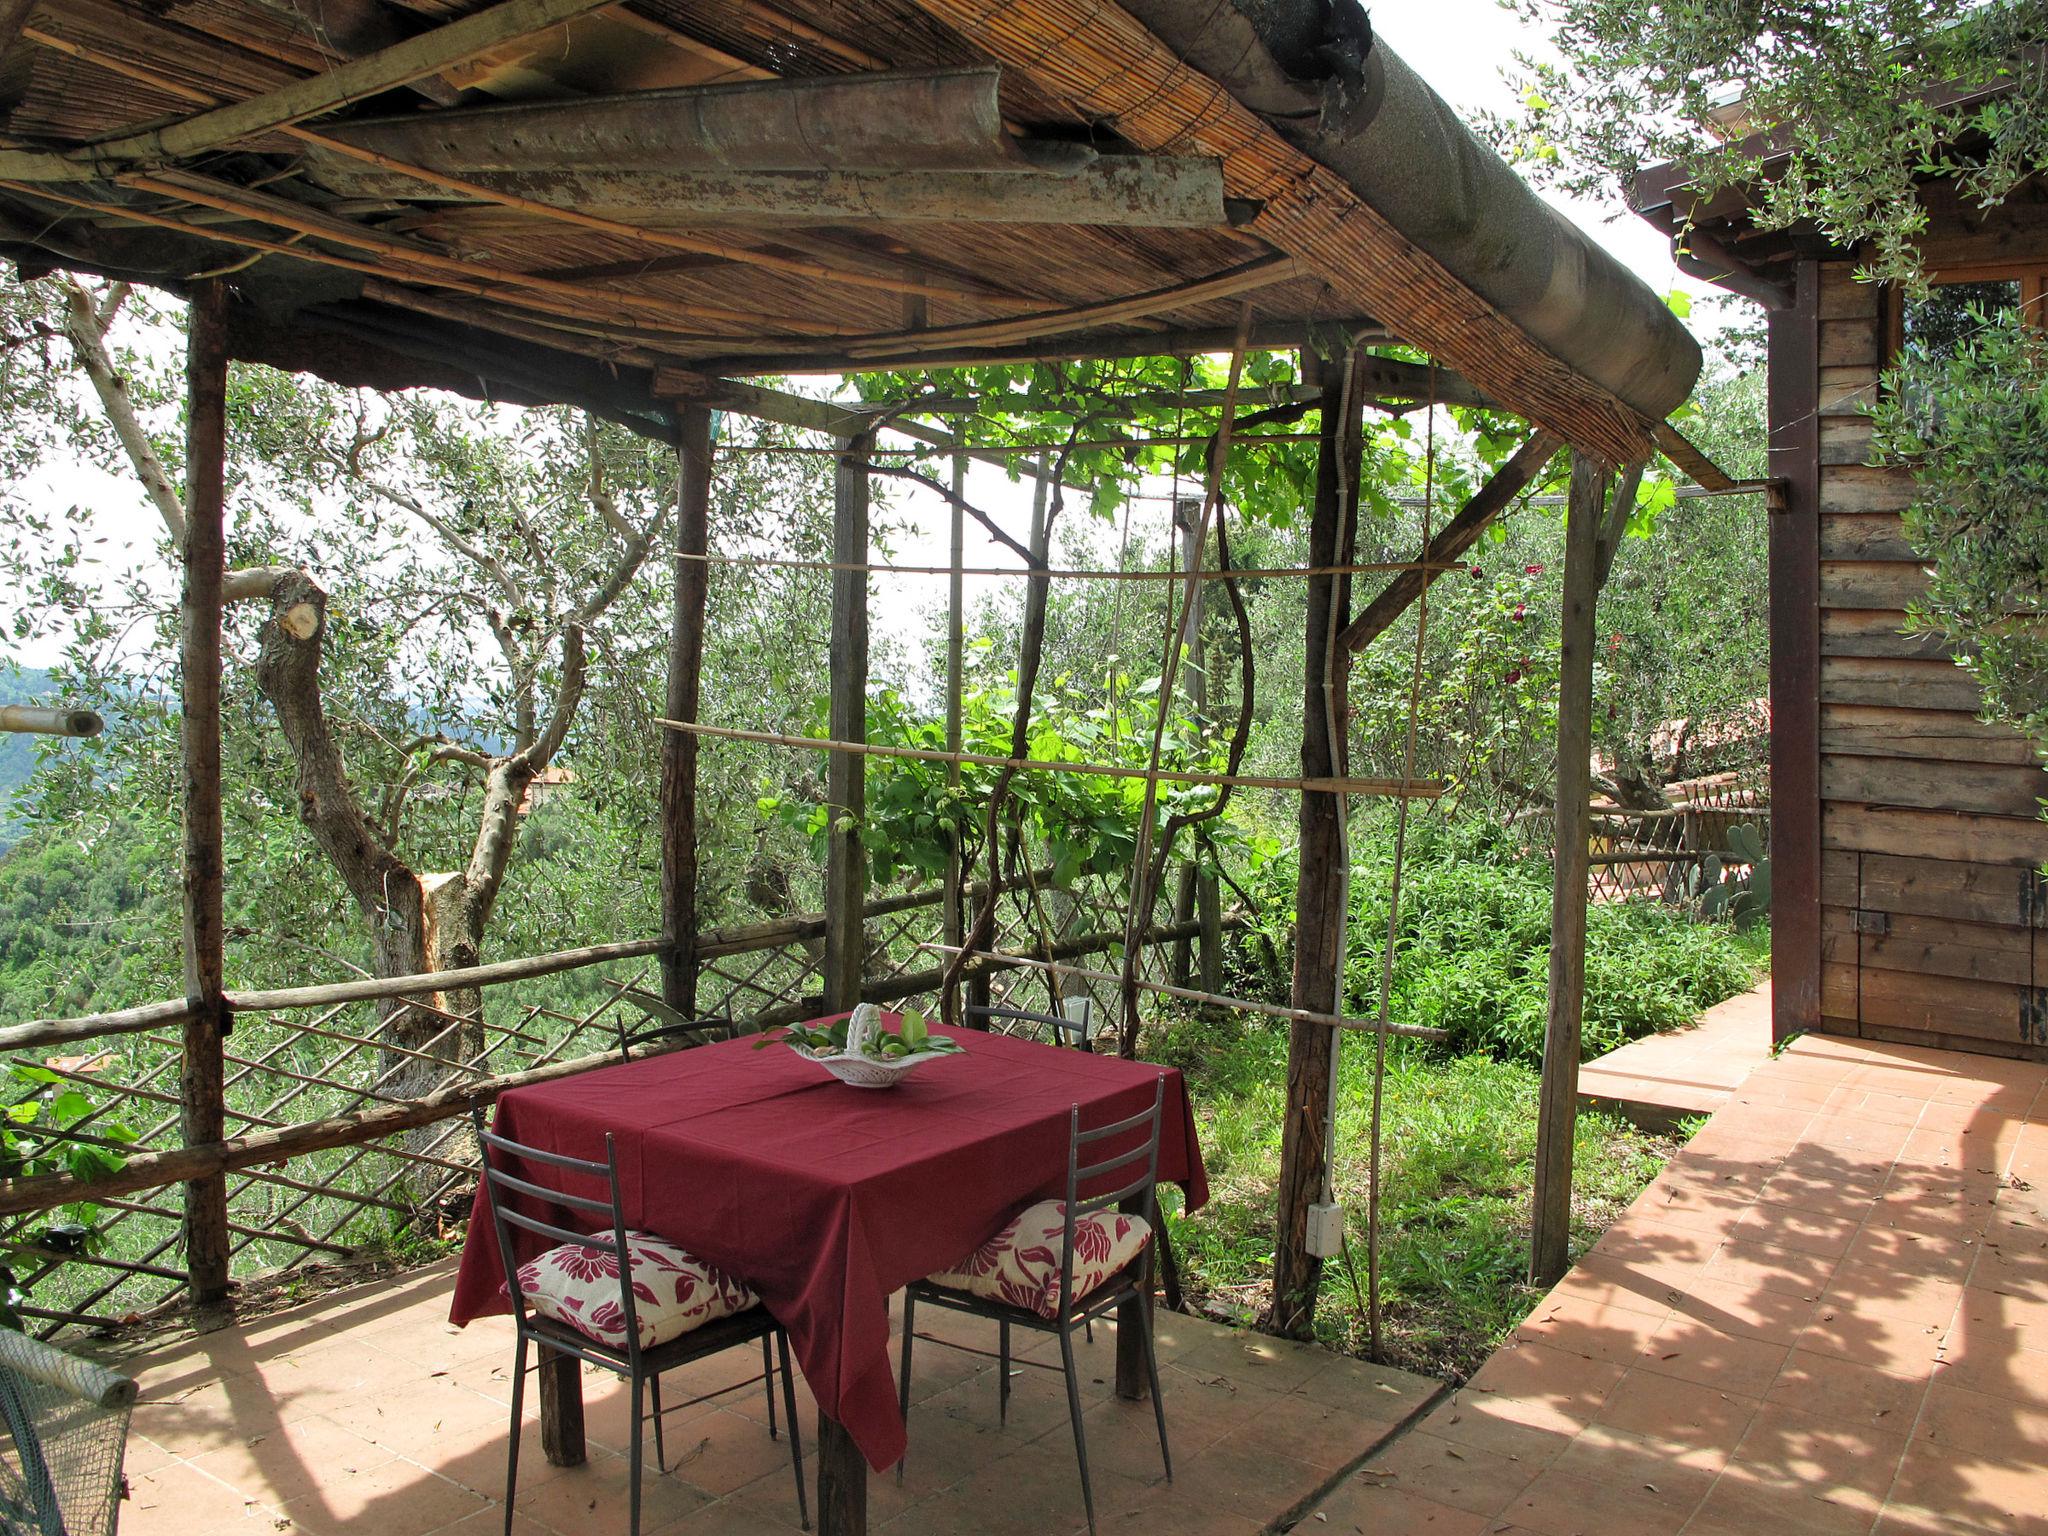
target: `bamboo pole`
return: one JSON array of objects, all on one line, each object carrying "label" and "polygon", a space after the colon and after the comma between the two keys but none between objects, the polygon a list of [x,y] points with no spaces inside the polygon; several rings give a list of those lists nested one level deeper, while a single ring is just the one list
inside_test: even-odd
[{"label": "bamboo pole", "polygon": [[[674,564],[666,707],[672,718],[696,720],[700,702],[708,569],[703,558],[707,547],[712,462],[710,411],[702,405],[687,405],[679,411],[678,550]],[[689,733],[668,732],[662,741],[660,799],[662,823],[662,990],[665,1003],[688,1017],[696,1014],[697,970],[696,941],[699,844],[697,817],[698,743]]]},{"label": "bamboo pole", "polygon": [[836,739],[793,736],[661,719],[654,722],[668,728],[724,739],[819,750],[858,756],[881,756],[920,760],[1130,779],[1152,779],[1158,782],[1391,797],[1437,798],[1445,791],[1441,781],[1356,777],[1322,777],[1284,778],[1128,767],[1115,765],[1008,758],[985,754],[899,747]]},{"label": "bamboo pole", "polygon": [[[1247,999],[1182,986],[1140,979],[1138,987],[1153,994],[1348,1032],[1395,1035],[1428,1040],[1449,1039],[1448,1032],[1436,1028],[1346,1016]],[[1002,951],[983,951],[977,957],[995,968],[1023,968],[1056,972],[1080,979],[1106,983],[1121,983],[1121,975]],[[1184,922],[1153,927],[1144,938],[1145,945],[1156,945],[1200,934],[1199,917]],[[1122,933],[1092,936],[1103,941],[1095,949],[1123,942]],[[922,950],[957,953],[956,947],[926,942],[917,947]],[[1242,919],[1226,919],[1226,925],[1234,925]],[[1065,945],[1054,945],[1054,954],[1060,953]]]},{"label": "bamboo pole", "polygon": [[[224,999],[223,834],[221,755],[221,630],[225,568],[224,497],[227,371],[226,290],[217,280],[199,284],[192,296],[186,369],[187,431],[180,691],[183,756],[183,965],[188,1014],[183,1031],[180,1082],[182,1140],[188,1147],[219,1141],[225,1125],[223,1040],[230,1023]],[[189,1180],[184,1191],[184,1232],[192,1301],[199,1306],[213,1306],[227,1295],[229,1255],[225,1181],[216,1175]]]},{"label": "bamboo pole", "polygon": [[1077,568],[1054,568],[1038,573],[1022,566],[913,566],[868,562],[845,563],[779,557],[684,553],[677,557],[731,567],[820,571],[854,571],[866,574],[918,577],[963,576],[1028,578],[1039,573],[1054,580],[1099,580],[1129,582],[1171,582],[1270,579],[1298,579],[1350,574],[1453,570],[1462,568],[1461,562],[1442,564],[1408,561],[1358,563],[1323,567],[1282,567],[1221,570],[1125,570]]},{"label": "bamboo pole", "polygon": [[1537,1285],[1555,1284],[1569,1264],[1572,1175],[1584,993],[1589,851],[1586,825],[1591,784],[1593,661],[1598,583],[1598,546],[1609,477],[1606,469],[1588,456],[1574,454],[1566,535],[1556,787],[1556,833],[1547,1019],[1541,1077],[1532,1216],[1530,1278]]},{"label": "bamboo pole", "polygon": [[86,709],[51,708],[22,705],[0,705],[0,732],[26,733],[78,738],[96,736],[104,727],[104,720],[97,712]]},{"label": "bamboo pole", "polygon": [[[836,753],[828,762],[826,811],[829,818],[825,905],[824,993],[828,1012],[852,1007],[859,999],[865,953],[864,914],[868,869],[863,837],[865,814],[865,757],[856,752]],[[857,572],[844,569],[834,574],[829,667],[829,726],[835,738],[858,745],[865,742],[869,639],[867,578]],[[836,473],[833,536],[834,561],[850,566],[868,559],[869,549],[869,482],[865,459],[872,435],[848,437]]]}]

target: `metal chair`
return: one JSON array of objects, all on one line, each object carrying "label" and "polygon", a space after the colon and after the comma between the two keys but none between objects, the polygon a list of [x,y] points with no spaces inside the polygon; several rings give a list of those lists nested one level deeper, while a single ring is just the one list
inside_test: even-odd
[{"label": "metal chair", "polygon": [[[604,1162],[584,1160],[523,1145],[488,1131],[481,1107],[471,1112],[483,1158],[484,1195],[489,1198],[517,1328],[505,1501],[507,1536],[512,1530],[520,1445],[520,1429],[529,1342],[625,1376],[632,1398],[630,1532],[640,1536],[644,1380],[650,1388],[658,1469],[666,1471],[659,1376],[664,1372],[759,1338],[763,1354],[763,1372],[676,1406],[682,1409],[763,1382],[767,1390],[771,1439],[776,1436],[771,1338],[779,1354],[781,1381],[801,1525],[809,1530],[801,1441],[786,1334],[764,1307],[757,1305],[649,1346],[641,1345],[613,1138],[606,1134]],[[515,1229],[611,1257],[618,1275],[625,1344],[616,1346],[531,1309],[520,1282]],[[515,1160],[524,1172],[543,1166],[606,1182],[606,1200],[572,1194],[508,1171],[499,1160]],[[571,1230],[512,1207],[518,1198],[604,1220],[608,1229],[594,1234]]]},{"label": "metal chair", "polygon": [[641,1011],[640,1023],[628,1024],[624,1009],[614,1009],[612,1014],[621,1056],[628,1056],[634,1046],[684,1039],[699,1044],[716,1039],[731,1038],[738,1030],[730,1017],[714,1016],[691,1019],[669,1006],[660,997],[636,987],[627,987],[621,994]]},{"label": "metal chair", "polygon": [[[1136,1301],[1143,1319],[1141,1334],[1166,1478],[1172,1480],[1171,1458],[1152,1328],[1152,1286],[1159,1225],[1156,1196],[1158,1157],[1165,1077],[1156,1081],[1154,1101],[1145,1112],[1084,1132],[1078,1104],[1072,1111],[1060,1267],[1060,1303],[1050,1319],[1033,1309],[939,1285],[930,1279],[911,1282],[905,1292],[898,1402],[907,1422],[916,1308],[920,1302],[995,1320],[999,1327],[999,1417],[1006,1422],[1010,1374],[1010,1336],[1013,1325],[1058,1335],[1072,1427],[1091,1536],[1096,1527],[1072,1334],[1125,1303]],[[1080,1298],[1073,1294],[1077,1222],[1131,1200],[1154,1234],[1136,1257]],[[1090,1165],[1082,1161],[1086,1149],[1115,1138],[1133,1139],[1142,1135],[1142,1143]],[[1100,1190],[1102,1182],[1142,1162],[1144,1173],[1116,1188]],[[1098,1191],[1082,1199],[1083,1188]]]},{"label": "metal chair", "polygon": [[0,1423],[5,1425],[5,1441],[0,1443],[0,1534],[27,1536],[112,1536],[126,1489],[122,1466],[131,1410],[137,1394],[135,1381],[11,1329],[0,1329]]},{"label": "metal chair", "polygon": [[970,1018],[1031,1024],[1045,1026],[1047,1043],[1094,1052],[1092,1035],[1093,1001],[1085,997],[1066,999],[1060,1015],[1004,1005],[968,1005],[963,1013]]}]

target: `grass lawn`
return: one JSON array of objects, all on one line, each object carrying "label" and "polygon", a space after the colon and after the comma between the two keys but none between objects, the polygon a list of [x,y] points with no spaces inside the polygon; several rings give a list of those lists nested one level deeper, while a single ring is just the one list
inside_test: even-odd
[{"label": "grass lawn", "polygon": [[[1524,1282],[1539,1087],[1536,1069],[1477,1053],[1447,1059],[1398,1040],[1389,1051],[1384,1098],[1381,1268],[1385,1359],[1392,1364],[1457,1381],[1469,1375],[1524,1317],[1542,1293]],[[1287,1052],[1286,1029],[1236,1021],[1183,1019],[1152,1053],[1189,1073],[1212,1187],[1211,1204],[1192,1218],[1173,1222],[1173,1236],[1189,1306],[1249,1324],[1266,1304],[1271,1265]],[[1646,1187],[1677,1143],[1604,1115],[1580,1115],[1575,1154],[1574,1252],[1588,1244]],[[1372,1049],[1368,1037],[1347,1037],[1339,1084],[1337,1190],[1346,1212],[1358,1289],[1365,1288]],[[1316,1313],[1317,1334],[1327,1345],[1362,1355],[1369,1351],[1365,1314],[1344,1261],[1326,1262]]]}]

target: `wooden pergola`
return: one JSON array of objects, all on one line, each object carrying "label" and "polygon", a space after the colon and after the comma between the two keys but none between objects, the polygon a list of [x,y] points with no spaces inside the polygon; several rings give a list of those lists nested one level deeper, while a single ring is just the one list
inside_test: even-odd
[{"label": "wooden pergola", "polygon": [[[1320,1268],[1306,1229],[1327,1181],[1332,1063],[1342,1026],[1343,796],[1419,787],[1350,778],[1341,720],[1349,657],[1383,631],[1568,447],[1571,452],[1552,981],[1533,1269],[1547,1279],[1564,1266],[1584,949],[1594,607],[1645,461],[1661,450],[1710,489],[1728,484],[1664,419],[1691,392],[1699,350],[1653,294],[1524,187],[1345,5],[1185,5],[1172,0],[346,0],[0,0],[0,250],[31,275],[62,268],[155,285],[191,301],[182,661],[185,756],[185,997],[121,1013],[0,1030],[12,1048],[171,1027],[182,1030],[182,1147],[135,1155],[99,1195],[185,1184],[185,1273],[197,1304],[228,1290],[228,1173],[455,1117],[515,1081],[585,1068],[593,1057],[449,1086],[344,1119],[226,1134],[223,1045],[236,1013],[437,994],[632,955],[657,957],[668,1005],[691,1013],[707,942],[697,923],[696,785],[714,411],[739,413],[829,436],[837,459],[828,800],[859,816],[865,759],[869,482],[878,436],[969,457],[955,422],[980,402],[930,396],[875,407],[827,402],[760,382],[770,375],[1295,349],[1320,449],[1306,585],[1301,861],[1276,1296],[1278,1320],[1299,1322]],[[239,995],[224,987],[219,719],[225,380],[231,358],[386,390],[429,386],[504,402],[572,404],[674,446],[682,480],[662,768],[662,933],[657,937],[437,974]],[[1482,402],[1528,422],[1527,441],[1370,601],[1355,605],[1360,412],[1365,405]],[[834,832],[823,921],[825,1009],[879,994],[861,968],[868,876],[857,836]],[[826,1529],[860,1529],[864,1480],[848,1440],[823,1444]],[[0,1214],[47,1208],[80,1193],[75,1178],[0,1180]],[[965,914],[956,882],[945,937],[957,946]],[[1234,403],[1225,391],[1217,433],[1227,449]],[[1365,351],[1394,343],[1428,363]],[[290,643],[319,649],[317,622]]]}]

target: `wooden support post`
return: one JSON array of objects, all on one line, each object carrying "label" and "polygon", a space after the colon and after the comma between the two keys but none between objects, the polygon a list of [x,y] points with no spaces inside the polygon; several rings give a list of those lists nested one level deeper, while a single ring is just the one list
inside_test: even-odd
[{"label": "wooden support post", "polygon": [[[679,472],[677,542],[666,701],[667,717],[692,723],[698,719],[708,578],[708,520],[711,473],[710,411],[701,405],[684,405],[679,414]],[[696,962],[698,854],[697,801],[698,738],[689,732],[665,731],[661,757],[662,874],[661,901],[663,944],[661,967],[664,1002],[685,1015],[695,1017],[698,967]]]},{"label": "wooden support post", "polygon": [[581,1384],[581,1362],[575,1356],[541,1347],[536,1370],[540,1399],[543,1453],[550,1465],[565,1467],[582,1465],[586,1459],[584,1408]]},{"label": "wooden support post", "polygon": [[[868,864],[860,835],[865,814],[864,755],[836,751],[828,757],[827,798],[831,827],[828,842],[825,911],[824,1002],[828,1013],[851,1009],[859,1002],[865,949],[864,922]],[[865,742],[868,659],[868,584],[863,569],[841,569],[834,572],[829,677],[829,733],[836,741]],[[869,482],[865,461],[872,446],[872,433],[841,439],[845,451],[837,470],[834,516],[833,562],[840,566],[865,566],[869,559]]]},{"label": "wooden support post", "polygon": [[[223,835],[221,760],[221,623],[225,569],[224,504],[226,390],[227,386],[226,291],[219,281],[197,285],[190,307],[187,370],[188,426],[181,618],[181,725],[183,760],[183,963],[189,1016],[183,1028],[180,1081],[182,1138],[187,1146],[218,1141],[225,1135],[223,1039],[229,1024],[224,996]],[[230,1249],[225,1176],[190,1179],[183,1188],[186,1264],[193,1305],[210,1308],[227,1296]]]},{"label": "wooden support post", "polygon": [[[952,461],[952,488],[954,499],[950,508],[950,565],[946,667],[946,750],[957,753],[963,749],[964,627],[964,511],[961,499],[964,495],[966,460],[957,454]],[[946,895],[943,917],[944,943],[957,948],[965,932],[965,898],[962,888],[964,878],[960,842],[956,834],[950,841]],[[949,763],[947,774],[948,787],[958,789],[961,771],[958,763]]]},{"label": "wooden support post", "polygon": [[1610,476],[1604,465],[1575,453],[1569,494],[1565,561],[1555,807],[1556,835],[1547,1022],[1542,1069],[1532,1219],[1531,1281],[1552,1285],[1568,1268],[1574,1144],[1583,1004],[1588,890],[1588,811],[1591,787],[1593,649],[1599,580],[1599,544]]},{"label": "wooden support post", "polygon": [[1772,1033],[1774,1042],[1821,1027],[1821,685],[1821,471],[1819,426],[1820,264],[1805,259],[1795,266],[1795,305],[1768,316],[1767,411],[1770,473],[1779,483],[1768,513],[1772,824]]},{"label": "wooden support post", "polygon": [[[1206,736],[1208,722],[1206,658],[1203,647],[1203,612],[1207,583],[1195,584],[1188,623],[1190,653],[1184,688],[1197,728]],[[1182,565],[1187,570],[1204,569],[1203,548],[1198,538],[1203,499],[1183,497],[1174,504],[1175,523],[1180,533]],[[1198,876],[1193,860],[1184,860],[1178,868],[1173,919],[1176,926],[1192,921],[1198,904]],[[1170,978],[1177,985],[1186,986],[1192,978],[1192,940],[1182,940],[1175,943],[1170,958]]]},{"label": "wooden support post", "polygon": [[821,1536],[865,1536],[867,1529],[867,1491],[868,1469],[864,1456],[843,1424],[819,1411],[816,1440],[817,1474],[817,1524]]},{"label": "wooden support post", "polygon": [[[1322,1024],[1297,1021],[1291,1026],[1270,1327],[1283,1334],[1306,1336],[1311,1329],[1322,1261],[1307,1251],[1308,1207],[1321,1199],[1329,1155],[1326,1118],[1334,1056],[1334,1032]],[[1299,804],[1300,849],[1296,907],[1297,937],[1291,1001],[1297,1008],[1326,1011],[1336,1002],[1345,922],[1343,820],[1337,794],[1303,792]],[[1328,728],[1328,698],[1344,699],[1350,652],[1331,638],[1347,621],[1351,580],[1342,575],[1314,578],[1307,584],[1302,759],[1306,777],[1341,776],[1345,757],[1341,712],[1334,740]],[[1341,371],[1332,369],[1324,380],[1317,478],[1309,539],[1309,565],[1330,567],[1348,560],[1355,531],[1359,441],[1347,418]]]}]

